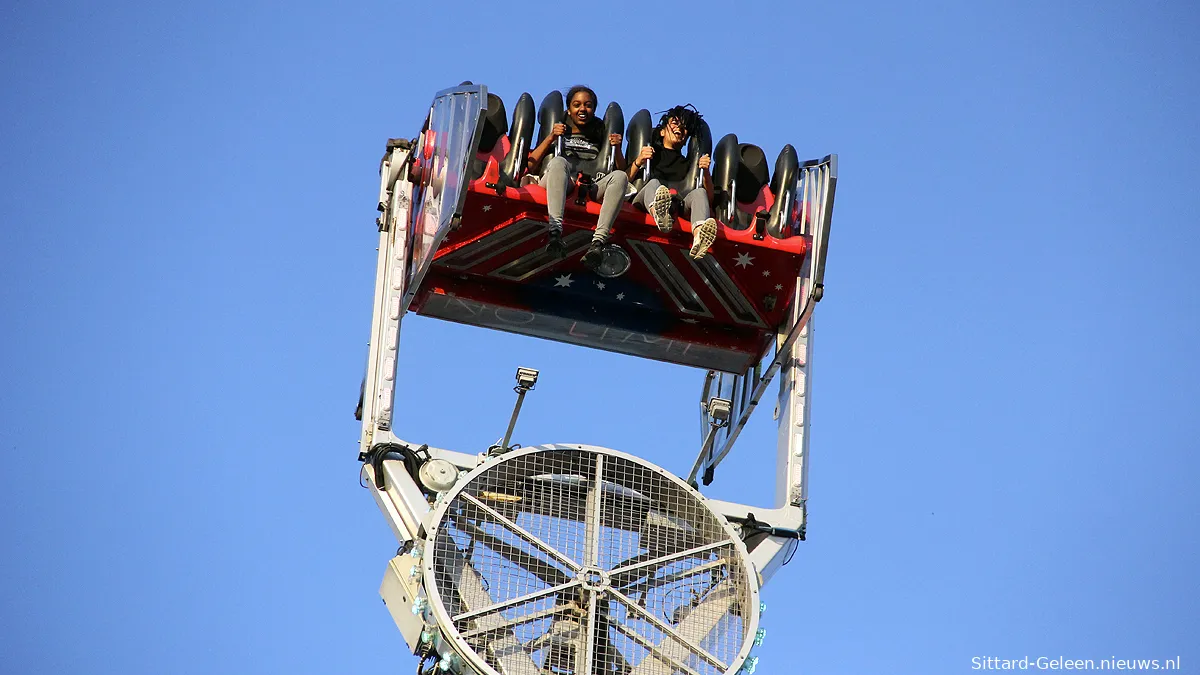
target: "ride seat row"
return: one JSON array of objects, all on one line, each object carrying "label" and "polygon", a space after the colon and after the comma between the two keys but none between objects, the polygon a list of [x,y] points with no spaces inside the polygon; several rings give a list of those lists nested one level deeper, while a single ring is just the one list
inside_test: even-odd
[{"label": "ride seat row", "polygon": [[[757,145],[739,142],[737,134],[726,134],[713,148],[711,132],[706,122],[701,119],[701,128],[690,134],[687,151],[691,166],[684,180],[668,186],[677,192],[698,184],[701,172],[697,162],[703,154],[712,156],[713,216],[728,228],[741,231],[755,228],[754,239],[762,239],[764,234],[781,240],[799,233],[804,209],[798,208],[796,191],[800,174],[798,155],[792,145],[785,145],[777,157],[773,174],[769,171],[765,152]],[[543,99],[536,116],[539,126],[536,143],[533,139],[534,111],[533,98],[524,92],[517,101],[510,124],[503,101],[499,96],[489,93],[476,154],[470,165],[470,179],[487,178],[487,186],[503,194],[505,188],[520,186],[530,150],[546,138],[554,124],[565,122],[565,108],[561,92],[553,91]],[[654,126],[650,112],[643,108],[636,113],[626,128],[622,108],[615,101],[609,103],[602,118],[606,134],[624,133],[626,163],[631,163],[645,145],[650,144]],[[580,171],[595,175],[615,170],[614,147],[604,143],[596,159],[579,166]],[[632,185],[640,189],[645,179],[638,175]]]}]

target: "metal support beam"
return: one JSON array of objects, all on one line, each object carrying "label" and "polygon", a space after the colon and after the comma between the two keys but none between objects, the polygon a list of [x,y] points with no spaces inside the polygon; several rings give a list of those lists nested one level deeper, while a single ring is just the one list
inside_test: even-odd
[{"label": "metal support beam", "polygon": [[810,356],[811,317],[816,304],[823,296],[823,280],[837,174],[837,156],[832,154],[819,161],[806,162],[801,171],[797,192],[800,196],[802,234],[809,237],[810,243],[807,269],[797,279],[790,320],[780,327],[773,355],[764,369],[761,361],[742,375],[708,373],[702,391],[702,397],[712,392],[714,384],[723,395],[729,389],[735,414],[729,428],[714,441],[713,447],[703,448],[693,467],[692,476],[701,471],[711,471],[727,456],[776,375],[782,373],[777,413],[779,423],[776,472],[777,480],[775,507],[794,506],[804,512],[807,488],[809,402],[811,387]]}]

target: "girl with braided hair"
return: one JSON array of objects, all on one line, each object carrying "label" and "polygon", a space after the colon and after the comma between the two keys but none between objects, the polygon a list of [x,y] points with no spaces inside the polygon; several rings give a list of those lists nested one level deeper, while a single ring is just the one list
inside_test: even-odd
[{"label": "girl with braided hair", "polygon": [[698,164],[702,177],[702,186],[685,184],[691,160],[682,154],[690,135],[700,129],[702,116],[689,104],[684,106],[676,106],[666,111],[651,134],[651,143],[643,148],[626,170],[631,181],[649,160],[650,168],[648,179],[632,201],[652,215],[660,231],[670,232],[674,219],[670,212],[672,197],[670,188],[676,188],[676,195],[682,202],[684,216],[690,218],[692,224],[693,244],[689,253],[693,259],[704,258],[715,239],[717,230],[716,221],[709,215],[713,189],[710,173],[711,157],[706,154],[699,158]]}]

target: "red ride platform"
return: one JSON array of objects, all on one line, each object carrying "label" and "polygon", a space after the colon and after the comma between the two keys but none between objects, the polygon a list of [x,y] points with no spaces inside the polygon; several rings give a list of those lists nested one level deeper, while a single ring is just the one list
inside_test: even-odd
[{"label": "red ride platform", "polygon": [[691,226],[679,218],[672,233],[661,234],[648,214],[625,203],[609,240],[629,255],[629,269],[619,276],[603,276],[587,268],[580,260],[590,241],[601,205],[591,201],[581,208],[569,194],[564,222],[565,258],[556,258],[546,253],[546,197],[540,185],[496,189],[495,163],[491,160],[483,177],[468,184],[460,221],[439,244],[431,266],[410,307],[422,315],[702,368],[742,374],[759,359],[775,337],[777,327],[788,318],[787,310],[809,247],[806,236],[755,239],[753,230],[734,230],[719,224],[717,239],[709,254],[698,261],[689,257]]}]

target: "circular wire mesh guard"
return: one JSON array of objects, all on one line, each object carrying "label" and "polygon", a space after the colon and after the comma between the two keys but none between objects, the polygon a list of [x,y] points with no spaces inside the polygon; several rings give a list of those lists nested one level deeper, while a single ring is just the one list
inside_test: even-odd
[{"label": "circular wire mesh guard", "polygon": [[448,496],[426,557],[426,587],[445,634],[474,654],[464,654],[478,669],[506,675],[546,674],[569,675],[719,675],[738,666],[756,627],[757,589],[733,532],[686,486],[657,468],[629,456],[596,449],[516,450],[481,472]]}]

